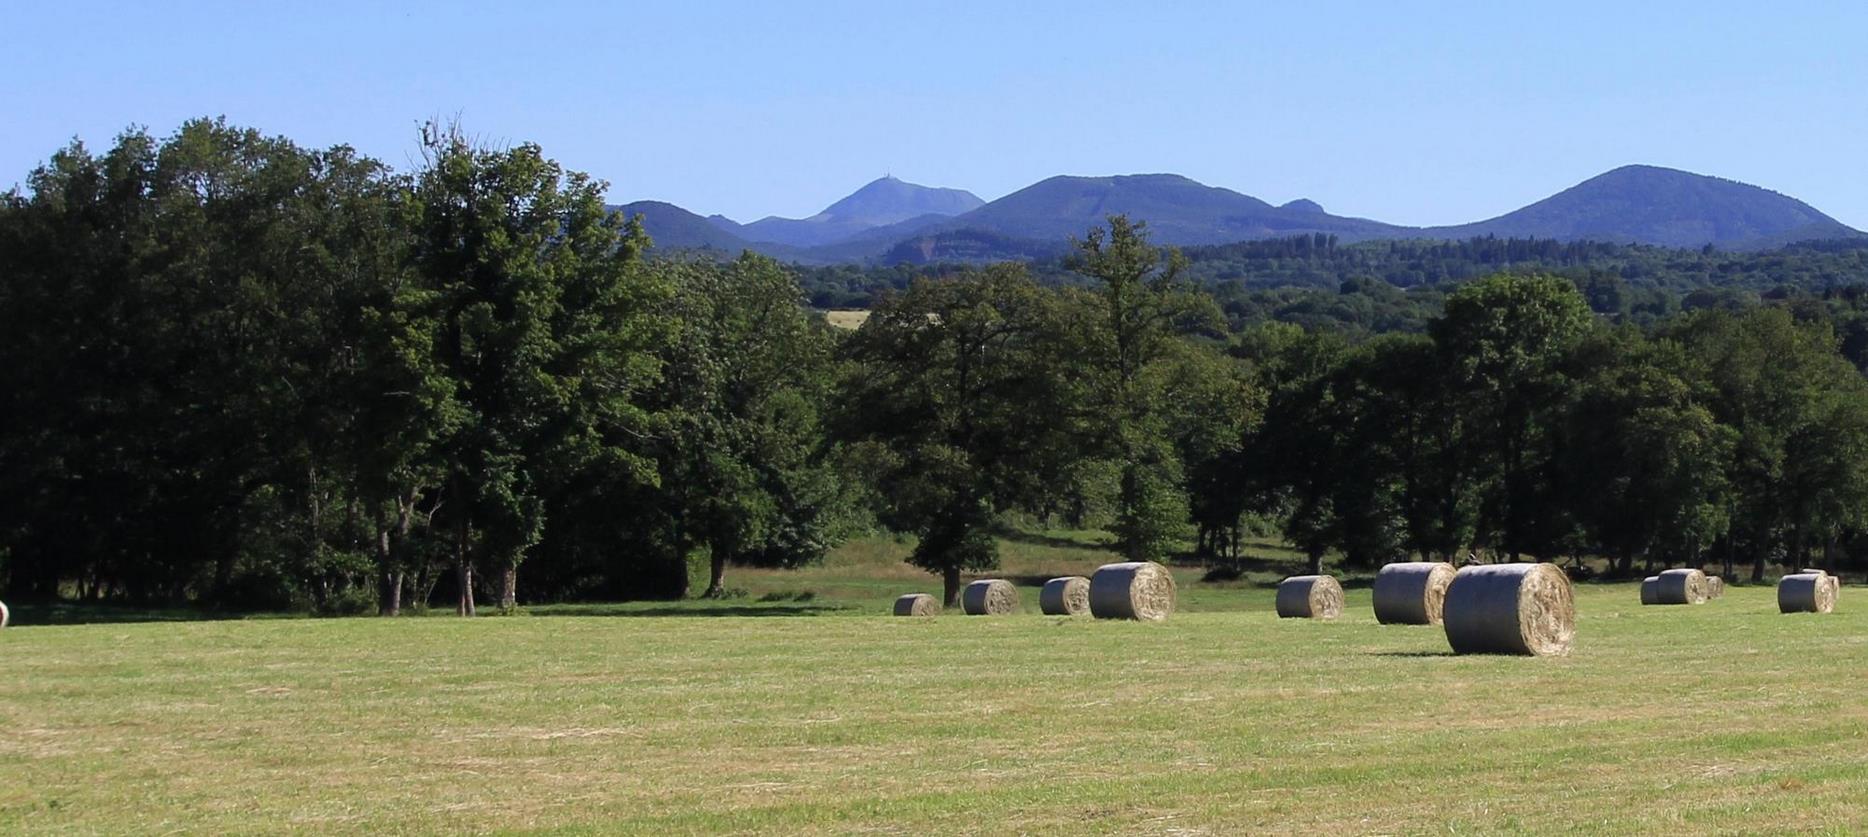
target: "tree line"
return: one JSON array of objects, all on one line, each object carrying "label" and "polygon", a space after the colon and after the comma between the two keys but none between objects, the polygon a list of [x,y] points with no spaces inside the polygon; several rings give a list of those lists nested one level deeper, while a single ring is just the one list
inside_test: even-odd
[{"label": "tree line", "polygon": [[[1145,224],[1118,216],[1075,243],[1061,282],[1022,263],[960,268],[878,291],[869,321],[845,335],[811,312],[797,273],[751,253],[729,262],[653,255],[639,224],[603,209],[604,184],[558,166],[537,147],[483,148],[449,125],[426,126],[418,163],[402,173],[344,147],[319,150],[205,119],[162,139],[131,130],[100,154],[73,142],[0,200],[0,590],[15,597],[386,613],[448,601],[459,614],[541,600],[722,595],[731,565],[792,567],[819,560],[844,537],[878,528],[912,537],[911,563],[941,577],[950,603],[964,574],[997,566],[995,531],[1010,514],[1108,532],[1128,558],[1237,560],[1250,533],[1273,531],[1311,556],[1368,566],[1407,556],[1607,557],[1620,573],[1636,564],[1719,562],[1763,576],[1768,563],[1845,562],[1868,521],[1868,388],[1847,350],[1858,293],[1705,308],[1643,320],[1607,310],[1602,287],[1550,275],[1493,275],[1424,297],[1375,281],[1344,282],[1337,303],[1391,325],[1368,330],[1241,315],[1235,299],[1202,288],[1187,257],[1150,245]],[[1348,248],[1318,238],[1271,247],[1280,257],[1327,258]]]}]

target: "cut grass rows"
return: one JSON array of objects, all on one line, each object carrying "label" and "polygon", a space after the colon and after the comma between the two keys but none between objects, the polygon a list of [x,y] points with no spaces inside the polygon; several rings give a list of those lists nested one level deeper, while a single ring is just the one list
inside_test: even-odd
[{"label": "cut grass rows", "polygon": [[0,633],[9,670],[0,697],[0,831],[528,830],[1238,833],[1242,831],[1857,831],[1868,823],[1868,620],[1847,591],[1836,615],[1777,615],[1769,587],[1736,587],[1724,599],[1699,607],[1638,607],[1633,585],[1580,585],[1578,644],[1568,658],[1450,657],[1439,629],[1375,625],[1366,589],[1350,588],[1346,618],[1332,624],[1273,618],[1269,589],[1250,585],[1192,592],[1214,606],[1151,625],[1042,617],[905,619],[646,618],[626,615],[478,619],[243,621],[30,627]]}]

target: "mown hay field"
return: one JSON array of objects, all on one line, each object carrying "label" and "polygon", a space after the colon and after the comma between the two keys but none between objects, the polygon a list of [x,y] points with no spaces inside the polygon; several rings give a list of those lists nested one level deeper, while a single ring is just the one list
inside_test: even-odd
[{"label": "mown hay field", "polygon": [[[1439,627],[1377,625],[1366,585],[1350,580],[1344,617],[1332,622],[1277,619],[1268,580],[1214,588],[1183,578],[1183,611],[1158,624],[1038,616],[1036,587],[1020,585],[1026,612],[1002,618],[892,618],[889,593],[936,589],[924,576],[834,580],[837,563],[784,583],[861,592],[760,604],[758,590],[721,604],[543,609],[514,618],[312,619],[33,626],[0,632],[0,832],[484,831],[925,833],[1554,832],[1853,832],[1868,828],[1868,599],[1844,595],[1834,615],[1779,615],[1771,588],[1740,585],[1706,606],[1642,608],[1632,584],[1579,585],[1577,644],[1566,658],[1453,657]],[[1009,557],[1082,570],[1059,554]]]}]

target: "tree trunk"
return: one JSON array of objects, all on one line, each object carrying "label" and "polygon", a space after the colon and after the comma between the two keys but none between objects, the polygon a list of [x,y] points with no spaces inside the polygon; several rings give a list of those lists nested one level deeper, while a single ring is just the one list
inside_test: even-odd
[{"label": "tree trunk", "polygon": [[473,574],[471,564],[465,555],[457,555],[456,573],[459,590],[457,601],[457,615],[465,617],[476,616],[473,592]]},{"label": "tree trunk", "polygon": [[455,477],[451,493],[457,507],[455,511],[455,560],[458,590],[457,595],[457,616],[470,617],[476,616],[473,585],[473,569],[471,563],[471,527],[468,515],[469,504],[467,487],[461,478]]},{"label": "tree trunk", "polygon": [[943,583],[944,591],[943,598],[944,606],[948,608],[954,607],[958,601],[960,590],[960,568],[956,566],[948,566],[943,569]]},{"label": "tree trunk", "polygon": [[1311,551],[1308,557],[1308,569],[1310,574],[1314,575],[1321,574],[1322,570],[1322,563],[1324,555],[1322,551]]},{"label": "tree trunk", "polygon": [[716,545],[710,548],[710,583],[703,594],[703,598],[720,598],[723,594],[723,580],[726,561],[726,550]]},{"label": "tree trunk", "polygon": [[381,526],[377,538],[377,549],[379,565],[379,615],[391,617],[399,615],[401,587],[401,573],[395,569],[391,544],[391,530],[386,526]]},{"label": "tree trunk", "polygon": [[470,530],[466,518],[462,516],[456,526],[455,560],[458,590],[457,601],[457,616],[470,617],[475,616],[475,607],[473,589],[473,574],[469,552],[469,540]]},{"label": "tree trunk", "polygon": [[499,608],[503,613],[512,614],[516,609],[517,558],[507,558],[502,569]]}]

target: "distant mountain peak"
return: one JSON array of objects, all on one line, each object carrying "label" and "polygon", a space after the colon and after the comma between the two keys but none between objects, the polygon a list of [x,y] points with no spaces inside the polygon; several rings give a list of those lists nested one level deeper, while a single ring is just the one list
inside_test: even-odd
[{"label": "distant mountain peak", "polygon": [[863,222],[869,226],[880,226],[927,214],[958,215],[984,204],[983,200],[965,190],[922,186],[886,174],[831,205],[814,217]]},{"label": "distant mountain peak", "polygon": [[1327,214],[1323,206],[1312,200],[1305,198],[1300,198],[1288,202],[1280,206],[1279,209],[1294,212],[1314,214]]},{"label": "distant mountain peak", "polygon": [[1614,168],[1530,205],[1483,222],[1428,230],[1432,234],[1456,238],[1480,235],[1630,242],[1689,248],[1707,245],[1736,248],[1761,247],[1801,240],[1856,235],[1854,231],[1799,200],[1743,182],[1654,165],[1634,164]]},{"label": "distant mountain peak", "polygon": [[902,180],[889,173],[870,182],[816,214],[804,219],[768,217],[739,228],[737,232],[751,240],[805,247],[825,245],[843,241],[869,230],[927,216],[952,217],[984,205],[984,201],[969,192],[959,189],[928,187]]}]

